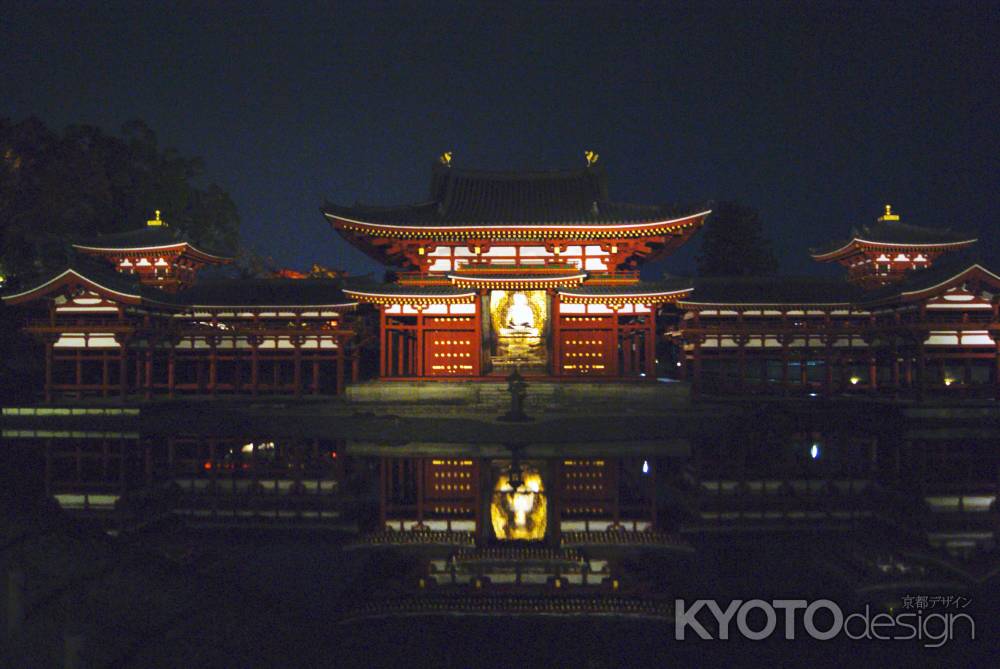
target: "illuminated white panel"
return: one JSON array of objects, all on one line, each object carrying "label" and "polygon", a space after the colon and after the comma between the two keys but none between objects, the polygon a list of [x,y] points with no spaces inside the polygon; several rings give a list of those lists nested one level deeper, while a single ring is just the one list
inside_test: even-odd
[{"label": "illuminated white panel", "polygon": [[119,345],[112,334],[103,334],[99,335],[91,335],[88,340],[87,345],[90,348],[119,348]]},{"label": "illuminated white panel", "polygon": [[511,246],[496,246],[491,248],[487,251],[481,254],[484,257],[509,256],[514,256],[516,253],[515,247]]},{"label": "illuminated white panel", "polygon": [[795,338],[789,345],[790,348],[794,348],[805,347],[808,345],[806,338]]},{"label": "illuminated white panel", "polygon": [[552,253],[544,249],[544,247],[538,246],[522,246],[519,250],[520,257],[553,257]]},{"label": "illuminated white panel", "polygon": [[897,262],[908,262],[909,260],[908,256],[905,255],[905,254],[899,253],[893,260]]},{"label": "illuminated white panel", "polygon": [[933,334],[924,342],[928,345],[937,346],[952,346],[959,345],[959,338],[957,334]]},{"label": "illuminated white panel", "polygon": [[571,245],[566,247],[565,251],[562,251],[562,255],[569,255],[578,256],[582,255],[582,246],[578,245]]},{"label": "illuminated white panel", "polygon": [[994,342],[986,332],[967,332],[962,335],[962,345],[987,346],[993,346]]},{"label": "illuminated white panel", "polygon": [[607,265],[605,261],[600,258],[591,258],[589,257],[585,259],[584,269],[589,270],[607,270]]},{"label": "illuminated white panel", "polygon": [[762,315],[769,316],[781,316],[781,312],[777,310],[763,310]]},{"label": "illuminated white panel", "polygon": [[150,266],[150,264],[149,260],[145,258],[142,258],[137,261],[136,265],[139,266],[146,266],[146,267]]},{"label": "illuminated white panel", "polygon": [[944,299],[948,301],[971,301],[976,299],[975,295],[963,294],[949,294],[944,296]]},{"label": "illuminated white panel", "polygon": [[59,339],[54,343],[54,347],[58,348],[85,347],[85,338],[81,335],[60,335]]},{"label": "illuminated white panel", "polygon": [[606,314],[613,313],[613,311],[605,305],[601,304],[587,304],[587,313],[596,314]]},{"label": "illuminated white panel", "polygon": [[426,315],[447,315],[448,311],[448,305],[444,304],[431,304],[426,307],[422,312]]},{"label": "illuminated white panel", "polygon": [[922,255],[923,254],[919,254],[912,260],[915,262],[927,262],[927,258]]},{"label": "illuminated white panel", "polygon": [[397,304],[389,306],[385,309],[385,314],[401,314],[402,312],[401,306]]},{"label": "illuminated white panel", "polygon": [[118,308],[113,306],[101,307],[81,307],[68,306],[64,307],[57,307],[56,312],[83,312],[87,313],[108,312],[117,312]]},{"label": "illuminated white panel", "polygon": [[805,312],[801,310],[789,310],[788,312],[787,310],[787,315],[805,315]]},{"label": "illuminated white panel", "polygon": [[410,305],[406,304],[402,306],[402,313],[407,314],[416,314],[421,313],[417,309]]},{"label": "illuminated white panel", "polygon": [[890,258],[884,254],[880,254],[876,260],[876,262],[890,262]]},{"label": "illuminated white panel", "polygon": [[301,312],[300,315],[302,317],[319,317],[320,313],[316,311],[311,311],[313,312]]},{"label": "illuminated white panel", "polygon": [[599,255],[606,255],[608,254],[600,249],[602,248],[598,245],[589,245],[585,247],[586,255],[590,256]]},{"label": "illuminated white panel", "polygon": [[586,304],[567,304],[563,303],[559,305],[559,309],[560,313],[571,314],[581,314],[586,313]]},{"label": "illuminated white panel", "polygon": [[476,255],[474,251],[464,246],[460,246],[458,247],[449,247],[452,251],[454,256],[459,257],[475,257]]},{"label": "illuminated white panel", "polygon": [[429,266],[429,271],[452,271],[452,264],[451,260],[445,259],[437,259]]},{"label": "illuminated white panel", "polygon": [[162,267],[164,267],[168,265],[168,264],[163,258],[159,258],[154,262],[155,266]]},{"label": "illuminated white panel", "polygon": [[133,265],[131,261],[127,258],[126,258],[121,261],[120,265],[123,267],[132,267]]},{"label": "illuminated white panel", "polygon": [[449,308],[450,313],[454,315],[474,315],[476,312],[476,305],[472,303],[462,303],[460,304],[452,304]]},{"label": "illuminated white panel", "polygon": [[639,304],[634,304],[634,309],[636,313],[650,313],[651,309],[645,305]]},{"label": "illuminated white panel", "polygon": [[632,304],[626,304],[621,307],[618,311],[619,314],[630,314],[634,313],[634,309]]}]

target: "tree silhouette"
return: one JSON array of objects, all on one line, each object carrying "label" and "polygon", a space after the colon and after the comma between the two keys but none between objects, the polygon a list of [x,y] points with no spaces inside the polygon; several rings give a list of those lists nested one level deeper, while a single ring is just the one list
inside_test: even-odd
[{"label": "tree silhouette", "polygon": [[713,212],[707,221],[700,251],[697,260],[699,276],[760,276],[773,274],[777,271],[778,262],[769,239],[765,237],[759,214],[756,209],[734,202],[719,202],[713,208]]},{"label": "tree silhouette", "polygon": [[140,120],[126,123],[119,138],[104,133],[100,128],[86,125],[72,125],[59,134],[34,117],[17,123],[0,118],[0,273],[9,276],[54,268],[65,262],[70,241],[141,227],[157,208],[168,223],[205,248],[227,250],[234,248],[238,239],[239,218],[236,207],[227,193],[215,184],[201,185],[204,165],[200,159],[181,157],[174,149],[161,149],[152,130]]}]

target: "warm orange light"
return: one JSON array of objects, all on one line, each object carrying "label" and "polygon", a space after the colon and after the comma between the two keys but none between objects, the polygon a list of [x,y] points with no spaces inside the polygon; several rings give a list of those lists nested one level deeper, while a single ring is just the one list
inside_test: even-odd
[{"label": "warm orange light", "polygon": [[205,461],[203,466],[205,470],[211,470],[213,465],[211,461]]}]

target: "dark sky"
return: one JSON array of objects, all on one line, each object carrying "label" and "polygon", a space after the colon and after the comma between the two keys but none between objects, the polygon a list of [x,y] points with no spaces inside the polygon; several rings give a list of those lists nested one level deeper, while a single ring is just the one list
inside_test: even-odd
[{"label": "dark sky", "polygon": [[[376,265],[335,237],[317,210],[324,201],[396,204],[425,199],[431,160],[445,150],[454,150],[456,166],[483,168],[564,167],[582,165],[584,149],[597,150],[609,174],[612,198],[648,203],[735,199],[759,208],[788,273],[816,272],[806,250],[873,219],[887,201],[910,223],[947,227],[979,234],[984,252],[996,258],[1000,97],[1000,4],[995,2],[901,3],[696,3],[683,4],[422,2],[405,4],[331,3],[10,3],[0,2],[0,114],[18,121],[33,114],[57,128],[72,123],[96,124],[115,132],[127,119],[144,118],[164,144],[206,159],[207,175],[230,192],[240,209],[244,242],[287,266],[304,267],[314,261],[363,273]],[[672,272],[691,271],[695,242],[665,263]]]}]

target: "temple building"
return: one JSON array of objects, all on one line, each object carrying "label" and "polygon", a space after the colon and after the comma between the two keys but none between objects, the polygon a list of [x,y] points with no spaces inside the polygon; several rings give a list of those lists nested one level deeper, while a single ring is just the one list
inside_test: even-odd
[{"label": "temple building", "polygon": [[333,228],[349,242],[379,261],[403,269],[392,283],[354,283],[344,290],[351,298],[378,306],[381,324],[381,353],[379,371],[381,378],[474,378],[508,374],[515,368],[528,375],[562,378],[618,378],[655,376],[656,311],[691,291],[687,281],[642,282],[637,271],[644,262],[670,254],[700,228],[710,211],[702,207],[680,210],[668,207],[617,202],[609,199],[606,176],[595,155],[588,152],[588,166],[573,170],[541,172],[492,172],[455,168],[448,153],[433,168],[429,199],[419,204],[386,207],[326,205],[323,211]]},{"label": "temple building", "polygon": [[338,279],[228,279],[196,280],[199,268],[230,263],[233,258],[200,249],[166,225],[158,212],[145,228],[106,236],[76,244],[68,266],[20,291],[4,295],[7,305],[23,305],[29,315],[24,330],[45,348],[44,398],[48,403],[59,397],[111,396],[147,398],[185,394],[334,394],[342,391],[348,377],[358,378],[357,352],[346,350],[355,333],[342,325],[343,314],[357,305],[340,291]]},{"label": "temple building", "polygon": [[806,277],[712,278],[694,280],[694,289],[676,300],[677,320],[665,335],[678,346],[678,367],[694,393],[757,393],[825,395],[860,392],[919,397],[931,392],[959,396],[1000,396],[1000,274],[958,253],[949,258],[942,255],[971,247],[977,240],[953,232],[906,224],[887,206],[874,225],[852,233],[849,240],[828,245],[828,250],[814,251],[812,257],[819,262],[837,261],[848,268],[847,280]]}]

